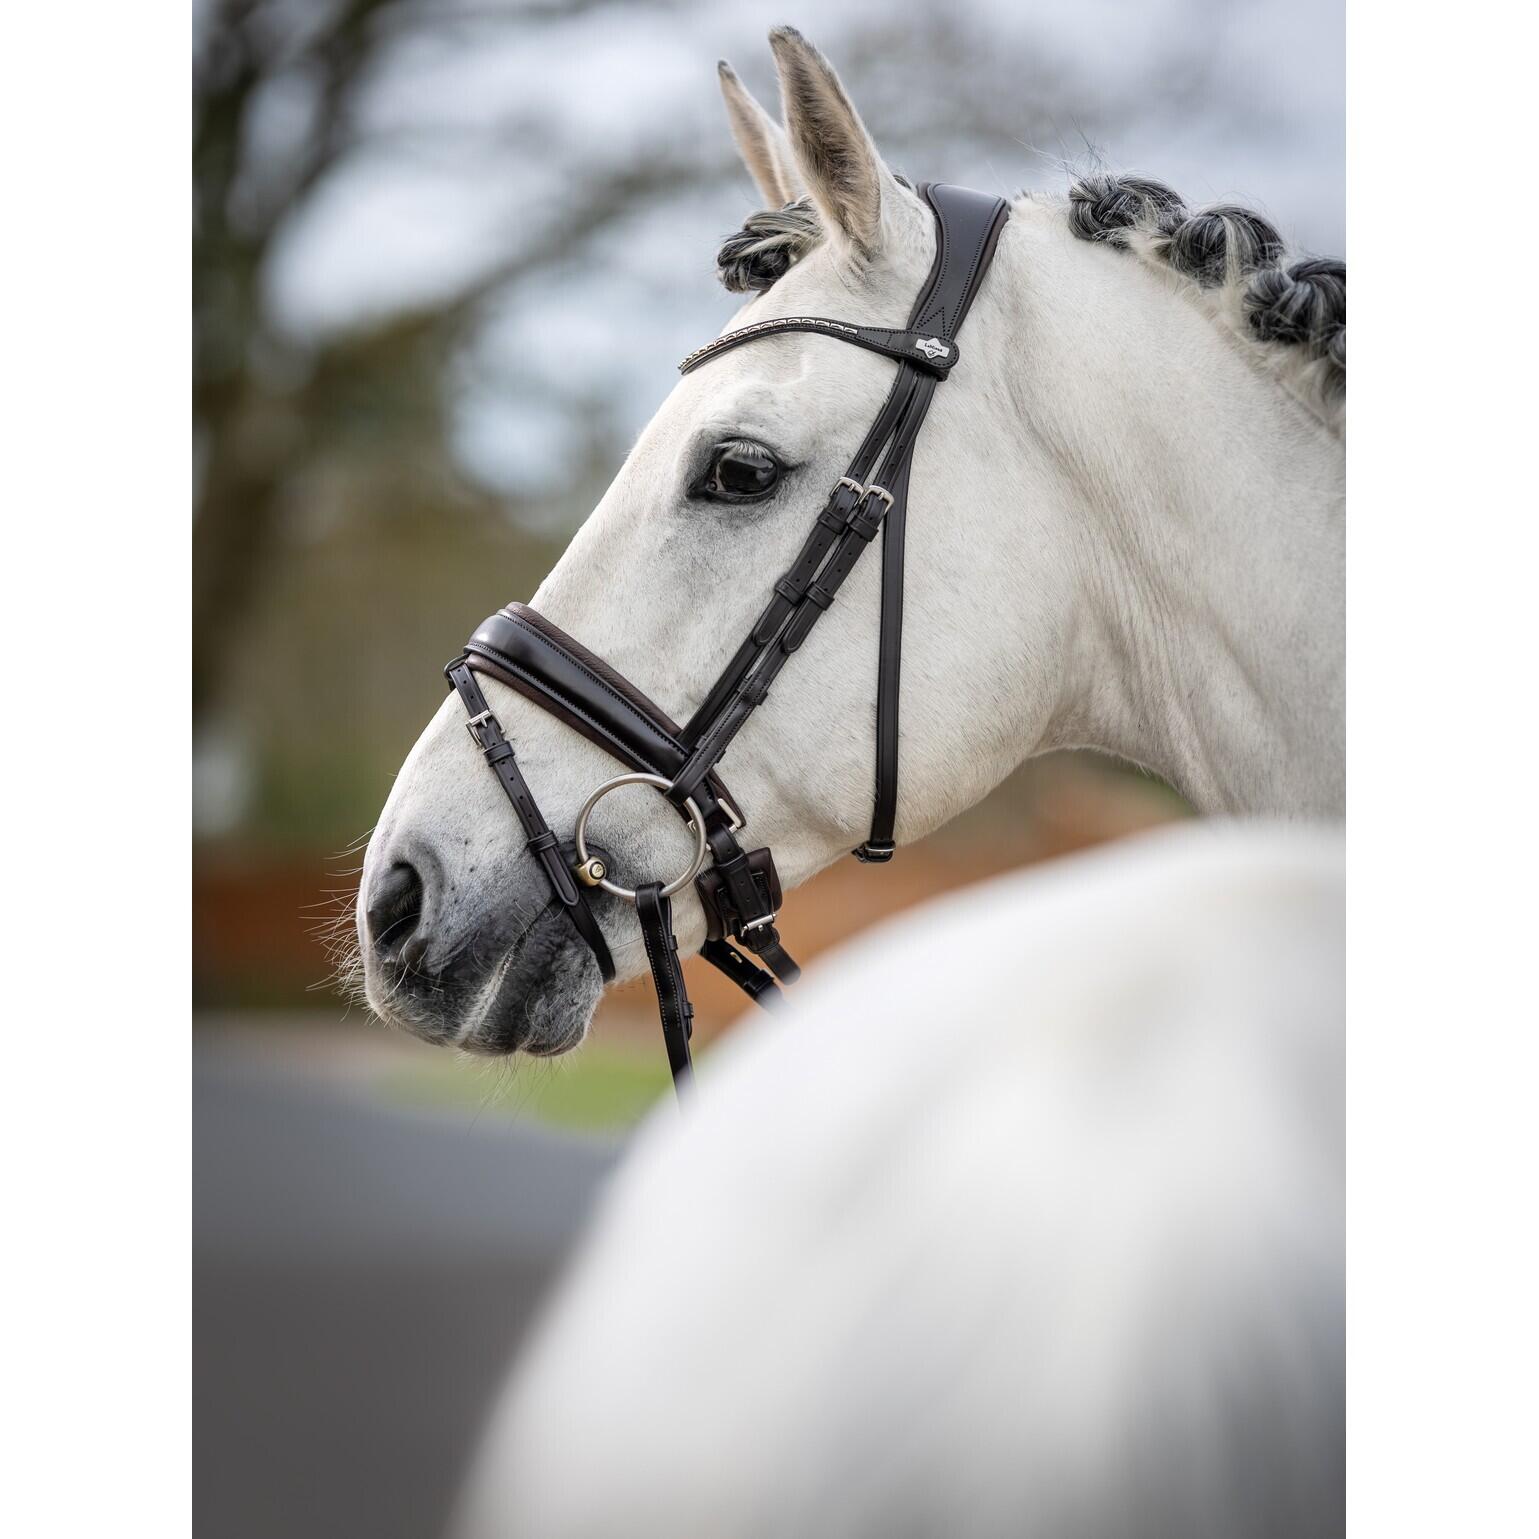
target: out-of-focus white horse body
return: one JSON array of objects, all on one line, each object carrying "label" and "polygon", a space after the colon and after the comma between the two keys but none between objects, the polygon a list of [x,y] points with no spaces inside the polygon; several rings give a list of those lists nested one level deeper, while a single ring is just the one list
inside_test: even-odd
[{"label": "out-of-focus white horse body", "polygon": [[1191,825],[971,889],[868,935],[808,981],[796,1011],[737,1035],[709,1059],[688,1116],[663,1106],[643,1131],[491,1431],[462,1517],[465,1535],[614,1536],[1160,1536],[1322,1535],[1343,1527],[1342,849],[1337,833],[1210,823]]}]

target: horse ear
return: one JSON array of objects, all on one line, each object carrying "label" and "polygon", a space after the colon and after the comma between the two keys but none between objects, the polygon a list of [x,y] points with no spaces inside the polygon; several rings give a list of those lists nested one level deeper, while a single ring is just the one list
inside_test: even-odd
[{"label": "horse ear", "polygon": [[880,243],[884,195],[894,199],[898,189],[830,64],[794,27],[779,27],[769,34],[780,80],[787,133],[797,166],[831,236],[843,238],[861,258],[873,256]]},{"label": "horse ear", "polygon": [[785,132],[743,85],[726,60],[718,61],[718,73],[734,140],[745,164],[769,208],[780,208],[801,196],[802,188]]}]

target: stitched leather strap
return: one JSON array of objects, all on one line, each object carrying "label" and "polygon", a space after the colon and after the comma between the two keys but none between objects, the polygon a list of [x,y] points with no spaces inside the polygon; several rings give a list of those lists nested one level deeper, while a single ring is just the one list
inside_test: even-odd
[{"label": "stitched leather strap", "polygon": [[517,763],[515,752],[490,708],[466,658],[462,658],[446,667],[446,675],[468,713],[470,734],[493,769],[518,818],[526,836],[528,848],[542,864],[555,897],[595,956],[603,979],[607,983],[615,978],[615,969],[608,946],[590,908],[585,890],[576,883],[557,837],[547,825]]},{"label": "stitched leather strap", "polygon": [[[674,778],[686,759],[677,724],[633,684],[543,616],[521,604],[509,604],[481,624],[467,645],[468,666],[505,682],[583,734],[632,769]],[[705,820],[718,879],[714,888],[729,901],[718,906],[724,929],[733,936],[774,916],[766,885],[752,883],[747,873],[747,858],[732,831],[743,816],[718,776],[711,772],[696,787],[694,798]],[[673,802],[682,817],[687,817],[681,797]]]},{"label": "stitched leather strap", "polygon": [[959,351],[953,340],[933,332],[864,326],[820,317],[785,317],[765,320],[722,335],[688,355],[677,367],[685,375],[726,350],[766,336],[795,331],[823,334],[876,352],[943,377],[958,361]]},{"label": "stitched leather strap", "polygon": [[[888,485],[895,498],[883,526],[882,592],[877,690],[874,806],[870,835],[854,853],[864,862],[885,862],[894,856],[899,766],[899,722],[905,545],[909,463],[906,459],[900,473]],[[936,215],[937,251],[929,280],[910,317],[910,327],[935,327],[944,339],[953,339],[966,317],[991,262],[998,238],[1008,217],[1008,205],[999,199],[949,184],[924,184],[919,191]]]},{"label": "stitched leather strap", "polygon": [[[674,778],[668,794],[677,802],[696,794],[754,710],[764,701],[778,673],[834,599],[867,544],[881,528],[884,540],[882,617],[880,630],[873,821],[869,839],[855,852],[864,861],[891,859],[897,800],[904,534],[911,454],[943,370],[923,372],[904,357],[889,395],[849,468],[832,493],[794,564],[774,586],[773,596],[750,635],[680,734],[690,756]],[[936,215],[937,243],[930,275],[915,304],[907,334],[933,335],[950,345],[975,296],[1008,213],[1004,200],[938,183],[919,189]],[[775,322],[764,322],[717,340],[733,346],[777,330]],[[832,337],[868,345],[840,322],[823,328],[803,327],[804,318],[792,318],[797,323],[777,329],[821,329]],[[685,361],[691,368],[722,349],[707,348]]]},{"label": "stitched leather strap", "polygon": [[636,889],[636,908],[656,992],[663,1033],[676,1092],[683,1096],[684,1087],[692,1083],[692,1066],[689,1043],[692,1032],[693,1009],[689,1001],[673,931],[671,901],[663,895],[661,883],[651,882]]},{"label": "stitched leather strap", "polygon": [[[479,625],[466,646],[469,665],[504,682],[581,733],[631,769],[673,778],[686,758],[676,723],[639,689],[545,618],[522,604],[509,604]],[[702,786],[696,800],[708,822],[714,821],[718,802],[725,805],[719,821],[742,823],[742,814],[719,778],[713,775]]]},{"label": "stitched leather strap", "polygon": [[[748,636],[683,729],[680,740],[687,746],[695,747],[705,731],[719,717],[763,653],[777,640],[853,519],[859,517],[866,483],[912,393],[914,377],[911,371],[900,369],[883,405],[846,472],[834,488],[792,564],[773,586],[772,596]],[[881,499],[872,499],[879,510]]]}]

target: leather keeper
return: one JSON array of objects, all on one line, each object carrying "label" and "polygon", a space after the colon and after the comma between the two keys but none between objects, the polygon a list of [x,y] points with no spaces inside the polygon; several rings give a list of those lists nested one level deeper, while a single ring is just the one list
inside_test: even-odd
[{"label": "leather keeper", "polygon": [[[705,914],[708,940],[721,940],[740,933],[741,921],[730,898],[725,879],[717,868],[713,866],[705,869],[697,876],[695,886]],[[783,896],[780,882],[771,851],[765,847],[746,852],[745,857],[752,880],[765,906],[765,912],[772,915],[778,912]],[[738,925],[728,924],[731,918],[738,918]]]},{"label": "leather keeper", "polygon": [[880,532],[885,514],[884,508],[873,518],[862,514],[858,505],[847,520],[847,527],[868,543]]}]

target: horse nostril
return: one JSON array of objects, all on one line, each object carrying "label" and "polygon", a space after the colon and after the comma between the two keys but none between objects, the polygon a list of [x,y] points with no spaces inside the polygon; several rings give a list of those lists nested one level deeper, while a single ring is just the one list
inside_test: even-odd
[{"label": "horse nostril", "polygon": [[387,959],[398,958],[407,965],[415,965],[426,948],[424,941],[415,940],[421,917],[423,900],[423,886],[417,870],[408,863],[402,862],[394,865],[373,883],[367,913],[369,934],[377,951]]}]

